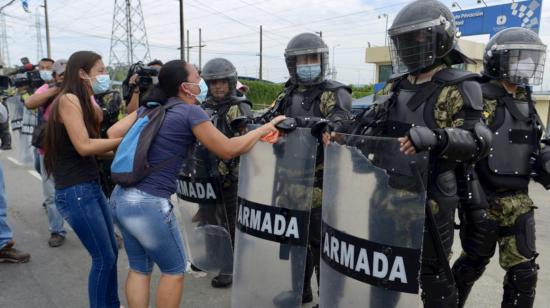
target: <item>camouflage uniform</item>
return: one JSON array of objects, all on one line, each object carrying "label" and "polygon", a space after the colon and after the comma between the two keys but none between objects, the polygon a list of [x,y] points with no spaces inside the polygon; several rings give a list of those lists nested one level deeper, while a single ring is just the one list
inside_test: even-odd
[{"label": "camouflage uniform", "polygon": [[[239,158],[235,158],[228,160],[221,160],[216,157],[201,145],[199,145],[194,154],[194,159],[197,163],[196,167],[207,173],[206,177],[216,177],[220,179],[221,189],[223,204],[200,204],[199,211],[203,223],[226,226],[231,235],[231,239],[234,239],[236,209],[237,202]],[[210,97],[202,106],[210,116],[214,126],[220,130],[226,137],[230,138],[240,136],[241,132],[232,128],[231,123],[238,118],[252,116],[251,107],[251,102],[231,96],[219,102],[215,101]]]},{"label": "camouflage uniform", "polygon": [[[535,262],[536,255],[535,236],[534,204],[528,195],[528,186],[531,174],[530,157],[535,151],[535,143],[539,142],[540,135],[537,128],[534,124],[531,111],[536,112],[527,91],[519,86],[515,95],[510,95],[498,81],[493,80],[482,83],[484,101],[483,118],[494,135],[490,155],[477,163],[475,169],[475,176],[479,178],[481,197],[477,205],[472,209],[464,208],[464,215],[461,219],[461,236],[463,252],[453,266],[453,270],[459,291],[460,308],[464,306],[473,285],[480,278],[495,252],[497,243],[499,247],[500,265],[506,272],[502,307],[532,307],[534,299],[538,266]],[[507,158],[505,152],[513,156],[515,160],[511,161]]]},{"label": "camouflage uniform", "polygon": [[[108,91],[94,96],[96,101],[103,111],[103,121],[100,127],[100,134],[102,138],[107,138],[107,130],[119,120],[124,115],[124,105],[122,102],[122,97],[120,93],[116,91]],[[111,178],[111,165],[113,161],[112,159],[102,159],[98,161],[100,177],[100,181],[102,189],[106,197],[109,198],[115,186]]]},{"label": "camouflage uniform", "polygon": [[[454,236],[454,215],[459,202],[457,178],[461,175],[457,161],[465,161],[472,158],[462,158],[448,159],[447,154],[441,154],[436,150],[430,152],[429,163],[424,159],[420,159],[421,153],[409,158],[387,158],[387,164],[392,167],[390,174],[390,186],[395,189],[386,196],[372,195],[371,204],[378,204],[379,210],[372,219],[386,219],[393,222],[394,230],[388,234],[380,234],[375,230],[370,230],[372,237],[401,236],[410,240],[407,229],[417,222],[411,221],[406,210],[407,198],[400,198],[408,190],[417,191],[417,180],[410,176],[410,170],[405,170],[409,160],[416,161],[420,172],[427,178],[427,198],[441,239],[441,243],[436,243],[426,227],[422,244],[422,259],[421,274],[422,298],[426,307],[455,307],[456,288],[447,270]],[[352,130],[352,134],[396,138],[406,136],[411,128],[416,126],[427,127],[434,132],[452,128],[463,133],[472,135],[473,128],[481,121],[482,101],[481,92],[473,74],[440,66],[434,69],[434,74],[431,80],[417,85],[413,76],[403,75],[389,81],[382,90],[378,92],[375,104],[371,109],[358,116]],[[398,295],[381,292],[371,297],[371,306],[385,305],[390,308],[397,303]],[[395,210],[395,200],[404,205]],[[440,246],[447,261],[438,253]],[[470,93],[468,97],[461,93]]]},{"label": "camouflage uniform", "polygon": [[[504,227],[510,227],[514,226],[518,217],[535,209],[536,207],[531,199],[525,191],[505,192],[505,190],[497,190],[495,195],[489,202],[490,206],[488,212],[490,218],[498,222],[499,226]],[[518,249],[515,235],[499,237],[498,241],[499,247],[500,265],[505,271],[516,265],[529,261],[530,259],[521,254]],[[497,106],[497,100],[485,99],[483,116],[489,126],[494,123]],[[526,92],[523,88],[518,88],[518,91],[514,97],[519,100],[524,101],[528,100]],[[497,84],[494,80],[493,83]]]},{"label": "camouflage uniform", "polygon": [[[311,86],[295,85],[291,80],[286,83],[285,91],[278,96],[272,107],[272,116],[283,115],[294,118],[304,118],[317,117],[329,120],[337,128],[342,122],[351,119],[351,89],[335,81],[326,80],[316,85]],[[319,265],[320,261],[321,227],[322,215],[321,208],[322,204],[323,162],[324,151],[322,145],[317,145],[317,160],[315,169],[314,186],[311,197],[304,193],[303,183],[283,183],[285,178],[294,179],[293,172],[291,165],[288,169],[283,166],[278,171],[281,188],[277,203],[281,205],[285,202],[302,203],[311,200],[311,208],[308,242],[308,253],[304,286],[304,293],[311,292],[311,278],[315,270],[318,284],[320,277]],[[299,274],[303,268],[299,262],[292,262],[293,273]]]}]

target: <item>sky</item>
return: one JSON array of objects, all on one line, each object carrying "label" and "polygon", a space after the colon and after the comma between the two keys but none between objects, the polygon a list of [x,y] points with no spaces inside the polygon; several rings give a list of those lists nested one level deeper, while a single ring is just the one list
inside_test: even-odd
[{"label": "sky", "polygon": [[[322,31],[324,39],[330,49],[330,65],[336,68],[338,81],[348,84],[366,84],[374,82],[375,65],[365,63],[365,50],[367,46],[383,46],[385,42],[386,19],[382,14],[387,14],[389,27],[400,9],[410,1],[392,0],[184,0],[185,27],[190,30],[190,46],[198,46],[198,32],[201,27],[204,47],[202,53],[202,65],[212,58],[224,57],[233,62],[237,68],[239,75],[257,77],[259,69],[259,57],[260,25],[263,25],[263,78],[276,82],[283,82],[288,76],[283,56],[286,45],[291,38],[299,33]],[[54,59],[67,58],[76,50],[93,50],[102,55],[107,65],[115,58],[110,55],[111,35],[113,24],[114,0],[48,0],[52,56]],[[42,0],[28,0],[31,13],[24,12],[18,0],[5,10],[10,65],[19,64],[19,58],[26,56],[33,62],[46,55],[46,48]],[[179,58],[179,0],[140,0],[149,44],[151,57],[165,61]],[[546,44],[550,44],[550,4],[546,6],[543,0],[540,36]],[[38,11],[40,18],[43,53],[38,55],[36,26]],[[479,7],[476,0],[456,0],[463,9]],[[199,60],[198,48],[191,48],[189,61],[198,64]],[[543,89],[550,90],[550,65],[547,65]],[[488,42],[488,35],[465,38],[473,41]],[[488,5],[511,3],[511,1],[485,0]],[[143,57],[144,50],[137,48],[135,57]],[[452,1],[444,0],[444,4],[451,6]],[[0,5],[4,5],[9,0],[0,0]],[[125,53],[117,52],[125,59]]]}]

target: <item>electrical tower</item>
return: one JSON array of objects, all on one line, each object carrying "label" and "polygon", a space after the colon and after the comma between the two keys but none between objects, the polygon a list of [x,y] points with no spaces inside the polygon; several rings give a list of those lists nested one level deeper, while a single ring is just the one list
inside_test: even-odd
[{"label": "electrical tower", "polygon": [[7,67],[11,66],[10,58],[9,54],[7,36],[6,26],[5,15],[1,13],[0,14],[0,65]]},{"label": "electrical tower", "polygon": [[41,19],[39,10],[37,8],[35,25],[36,29],[36,36],[37,50],[36,48],[37,56],[37,61],[38,61],[43,58],[44,52],[42,38],[42,34]]},{"label": "electrical tower", "polygon": [[150,60],[150,52],[144,19],[140,0],[115,0],[113,18],[109,64],[116,69],[127,67],[133,63],[140,61],[146,62]]}]

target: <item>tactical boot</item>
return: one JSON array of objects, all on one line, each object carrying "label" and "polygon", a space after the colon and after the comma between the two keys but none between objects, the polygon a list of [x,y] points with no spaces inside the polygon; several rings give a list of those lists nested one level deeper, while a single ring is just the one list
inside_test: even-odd
[{"label": "tactical boot", "polygon": [[213,278],[211,282],[212,287],[217,288],[222,288],[229,287],[232,283],[232,275],[220,274],[219,275]]}]

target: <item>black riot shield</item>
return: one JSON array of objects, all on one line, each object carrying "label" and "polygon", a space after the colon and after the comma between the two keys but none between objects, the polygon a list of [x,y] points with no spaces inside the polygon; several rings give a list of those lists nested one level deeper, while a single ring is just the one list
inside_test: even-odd
[{"label": "black riot shield", "polygon": [[331,143],[325,149],[325,161],[323,195],[322,251],[320,291],[320,307],[420,307],[419,280],[426,196],[422,178],[428,163],[427,153],[420,153],[413,156],[405,156],[399,150],[398,139],[373,137],[337,135],[336,139],[341,143]]},{"label": "black riot shield", "polygon": [[248,154],[241,156],[239,179],[239,200],[237,226],[235,237],[235,256],[232,297],[232,307],[246,308],[251,307],[301,307],[301,301],[307,255],[307,245],[310,209],[312,201],[316,156],[317,140],[311,136],[310,129],[299,128],[280,137],[276,144],[258,142]]},{"label": "black riot shield", "polygon": [[217,167],[217,160],[203,146],[198,146],[190,159],[185,162],[178,177],[178,186],[177,190],[178,206],[181,216],[182,231],[185,240],[187,259],[196,267],[203,271],[215,274],[224,274],[231,275],[233,271],[233,247],[227,217],[225,199],[222,190],[222,180],[218,173],[214,171]]}]

